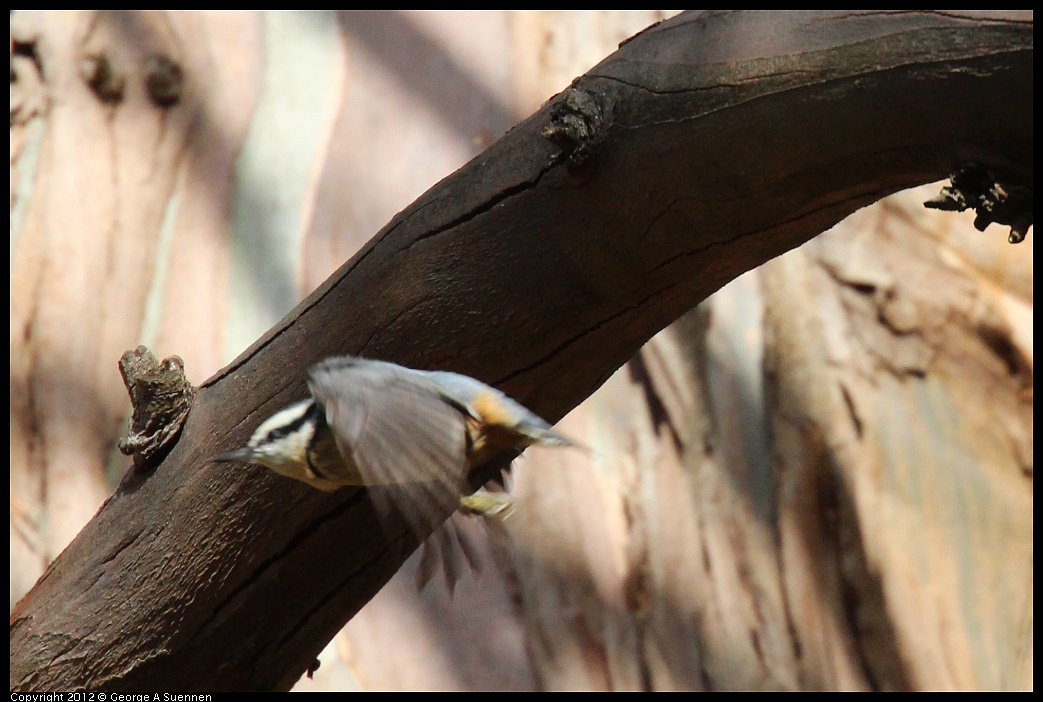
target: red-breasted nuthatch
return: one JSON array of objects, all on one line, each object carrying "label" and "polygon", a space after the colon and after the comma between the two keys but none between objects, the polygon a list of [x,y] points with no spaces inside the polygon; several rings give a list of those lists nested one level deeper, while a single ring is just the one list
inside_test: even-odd
[{"label": "red-breasted nuthatch", "polygon": [[458,506],[465,492],[470,469],[485,462],[506,449],[521,450],[531,445],[572,446],[573,442],[553,430],[548,423],[498,390],[473,378],[451,372],[414,370],[391,363],[352,357],[332,357],[311,368],[308,383],[312,397],[282,409],[259,426],[245,447],[216,456],[214,460],[255,463],[329,493],[345,486],[414,485],[418,489],[396,499],[399,507],[424,516]]}]

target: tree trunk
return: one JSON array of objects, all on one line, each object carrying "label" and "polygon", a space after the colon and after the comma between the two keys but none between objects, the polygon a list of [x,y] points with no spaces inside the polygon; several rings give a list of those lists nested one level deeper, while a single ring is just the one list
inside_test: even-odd
[{"label": "tree trunk", "polygon": [[[550,420],[557,419],[597,388],[655,333],[733,278],[819,234],[857,209],[897,190],[940,178],[972,159],[1010,183],[1032,185],[1032,15],[909,13],[724,13],[679,16],[636,37],[390,222],[356,255],[246,352],[200,387],[179,441],[162,463],[129,476],[11,614],[11,689],[283,689],[292,685],[336,631],[384,584],[416,546],[409,531],[382,532],[363,490],[324,495],[259,470],[223,471],[207,459],[243,441],[272,410],[303,396],[307,365],[331,355],[349,353],[464,372],[496,385]],[[934,659],[911,640],[925,628],[944,642],[952,606],[919,606],[928,571],[952,572],[960,606],[990,608],[999,600],[969,574],[1022,564],[1012,583],[1031,584],[1031,373],[993,311],[915,238],[902,247],[867,246],[855,256],[825,241],[811,250],[811,273],[782,265],[763,271],[766,411],[754,448],[731,441],[720,399],[752,412],[724,373],[709,372],[712,317],[694,312],[644,350],[591,412],[617,413],[643,396],[646,414],[633,429],[590,438],[595,455],[619,482],[620,500],[584,508],[580,495],[610,491],[599,479],[545,473],[576,458],[550,457],[519,495],[518,522],[505,549],[522,620],[535,630],[563,620],[583,636],[528,643],[544,687],[625,688],[820,688],[1018,687],[1031,667],[1031,632],[1027,649],[964,640],[975,669]],[[201,163],[230,158],[220,120],[207,101],[208,57],[192,53],[193,17],[127,14],[75,24],[76,32],[14,47],[41,62],[57,96],[72,95],[89,107],[55,99],[50,120],[94,118],[115,135],[98,149],[134,145],[97,158],[110,164],[97,217],[124,223],[110,252],[63,250],[110,268],[150,266],[162,239],[133,240],[132,234],[161,230],[166,211],[113,198],[108,183],[142,182],[167,193],[187,151],[197,176]],[[119,418],[95,411],[94,379],[51,373],[50,409],[67,423],[95,421],[102,437]],[[78,184],[93,189],[94,164],[85,161],[80,176],[35,196],[24,215],[26,232],[76,231],[77,221],[53,222]],[[981,562],[965,563],[967,539],[939,551],[952,530],[995,523],[996,509],[1007,517],[989,540],[1013,544],[1008,555],[975,548]],[[104,325],[129,325],[142,316],[146,293],[110,285],[86,293],[139,300],[139,306],[101,305]],[[12,434],[41,407],[16,407],[16,379],[39,372],[31,353],[16,358],[12,334]],[[548,524],[591,548],[589,571],[547,547]],[[88,353],[98,369],[119,355],[110,348],[61,339],[65,354]],[[1031,621],[1031,596],[1009,604],[1015,632]],[[911,533],[937,534],[926,555],[902,551]],[[597,519],[623,528],[626,539],[597,545]],[[82,146],[45,139],[39,153],[45,161]],[[12,329],[33,314],[14,302],[20,276],[12,274]],[[915,416],[948,421],[937,432],[910,432]],[[98,69],[99,56],[140,58],[115,60],[117,80]],[[536,489],[560,495],[552,508],[526,496]],[[974,497],[956,486],[984,481],[992,487]],[[567,580],[568,598],[547,597]],[[953,503],[983,516],[966,520]],[[137,36],[138,48],[115,40]]]}]

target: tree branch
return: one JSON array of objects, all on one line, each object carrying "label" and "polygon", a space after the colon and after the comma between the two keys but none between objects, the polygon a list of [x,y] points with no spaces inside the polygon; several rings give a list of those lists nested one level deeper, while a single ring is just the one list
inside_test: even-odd
[{"label": "tree branch", "polygon": [[687,13],[643,32],[390,222],[370,243],[263,338],[200,388],[178,442],[154,472],[129,476],[11,615],[11,689],[116,690],[288,689],[338,629],[384,584],[416,546],[408,532],[382,533],[363,490],[330,496],[256,469],[232,469],[208,463],[209,457],[242,443],[263,418],[304,394],[306,367],[328,356],[346,353],[468,373],[502,389],[553,421],[595,390],[653,334],[739,274],[810,239],[855,210],[897,190],[944,177],[970,160],[1011,182],[1032,187],[1032,13]]}]

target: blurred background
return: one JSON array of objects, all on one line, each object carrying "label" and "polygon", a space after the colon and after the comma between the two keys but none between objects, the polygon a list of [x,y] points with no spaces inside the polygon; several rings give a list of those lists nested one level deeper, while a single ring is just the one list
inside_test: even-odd
[{"label": "blurred background", "polygon": [[[592,451],[529,450],[514,466],[515,511],[507,521],[473,525],[487,558],[481,576],[460,582],[453,597],[438,583],[418,594],[412,580],[415,558],[326,648],[313,678],[299,681],[298,690],[759,689],[1030,689],[1032,682],[1032,237],[1012,247],[1000,226],[979,234],[970,216],[923,209],[939,183],[896,195],[856,214],[805,246],[739,278],[664,331],[558,426]],[[116,364],[122,352],[144,342],[160,357],[178,354],[196,386],[236,356],[350,257],[398,212],[612,52],[621,41],[675,11],[185,12],[16,11],[11,17],[11,607],[98,509],[131,463],[115,449],[131,410]]]}]

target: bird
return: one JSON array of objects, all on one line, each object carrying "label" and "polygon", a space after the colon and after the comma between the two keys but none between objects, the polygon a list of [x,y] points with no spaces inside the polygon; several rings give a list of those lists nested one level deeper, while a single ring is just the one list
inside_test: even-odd
[{"label": "bird", "polygon": [[[471,470],[506,451],[521,451],[532,445],[567,447],[579,445],[553,429],[550,424],[497,389],[471,377],[447,371],[411,369],[391,362],[341,355],[324,360],[309,369],[307,382],[310,397],[281,409],[259,425],[245,446],[216,456],[213,461],[257,464],[328,493],[345,487],[408,486],[407,490],[373,491],[379,516],[386,517],[394,508],[421,536],[436,529],[446,514],[461,506],[473,513],[478,502],[469,497],[468,476]],[[492,512],[502,509],[501,501],[494,499]]]}]

